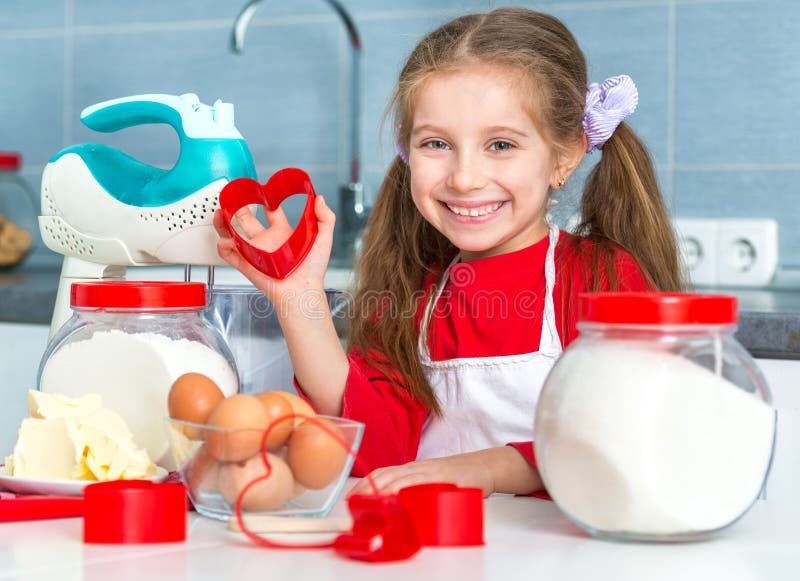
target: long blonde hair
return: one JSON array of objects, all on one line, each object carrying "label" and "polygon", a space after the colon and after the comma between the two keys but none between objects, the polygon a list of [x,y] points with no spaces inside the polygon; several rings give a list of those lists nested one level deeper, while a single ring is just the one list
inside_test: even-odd
[{"label": "long blonde hair", "polygon": [[[390,104],[399,143],[408,144],[417,92],[429,76],[478,62],[513,68],[527,75],[532,98],[530,112],[539,131],[551,141],[556,151],[581,140],[583,114],[588,83],[585,57],[569,30],[555,17],[521,8],[501,8],[486,14],[465,15],[446,24],[424,37],[412,52],[400,74],[398,85]],[[422,217],[411,198],[409,167],[399,157],[395,157],[381,186],[365,232],[362,254],[357,269],[349,343],[396,383],[437,414],[441,409],[424,375],[417,352],[416,314],[426,276],[441,269],[459,251]],[[587,259],[596,281],[599,268],[611,269],[615,245],[631,253],[654,288],[666,291],[681,290],[676,244],[647,150],[624,122],[603,147],[601,159],[587,181],[581,205],[582,219],[577,233],[597,241],[598,254]]]}]

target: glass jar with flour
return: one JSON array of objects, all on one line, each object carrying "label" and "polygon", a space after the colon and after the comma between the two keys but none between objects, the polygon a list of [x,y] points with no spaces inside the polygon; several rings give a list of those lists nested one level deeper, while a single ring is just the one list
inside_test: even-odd
[{"label": "glass jar with flour", "polygon": [[231,351],[219,333],[203,317],[206,300],[206,289],[203,283],[104,281],[72,284],[70,300],[73,315],[50,341],[41,361],[37,384],[41,391],[72,396],[94,393],[102,395],[103,406],[118,412],[127,423],[138,446],[145,448],[154,462],[169,467],[168,442],[163,419],[168,416],[167,398],[171,385],[179,376],[189,372],[201,373],[211,378],[227,397],[239,391],[236,368]]},{"label": "glass jar with flour", "polygon": [[539,471],[552,498],[575,523],[594,536],[626,540],[691,540],[705,537],[730,525],[746,513],[764,488],[772,459],[776,420],[767,384],[754,361],[734,336],[737,319],[736,298],[725,296],[647,293],[601,293],[581,296],[578,338],[567,348],[545,382],[536,411],[534,434]]}]

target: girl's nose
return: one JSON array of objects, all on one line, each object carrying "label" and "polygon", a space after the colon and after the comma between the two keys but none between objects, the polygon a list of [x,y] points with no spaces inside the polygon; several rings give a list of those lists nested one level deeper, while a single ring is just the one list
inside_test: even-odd
[{"label": "girl's nose", "polygon": [[460,153],[454,157],[453,162],[448,178],[448,187],[458,192],[467,192],[480,189],[486,186],[487,180],[484,170],[480,161],[476,156],[465,153]]}]

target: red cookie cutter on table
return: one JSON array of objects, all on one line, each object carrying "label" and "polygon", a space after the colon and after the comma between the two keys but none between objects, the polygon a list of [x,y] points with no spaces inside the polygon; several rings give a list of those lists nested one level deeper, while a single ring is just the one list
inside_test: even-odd
[{"label": "red cookie cutter on table", "polygon": [[427,546],[470,546],[483,545],[483,491],[479,488],[463,488],[447,483],[430,483],[403,488],[398,493],[399,502],[411,517],[422,545]]},{"label": "red cookie cutter on table", "polygon": [[348,500],[348,505],[353,521],[353,531],[341,535],[334,540],[333,547],[338,554],[353,559],[372,562],[384,562],[408,559],[419,551],[421,544],[415,528],[410,516],[400,503],[397,496],[361,495],[353,495]]},{"label": "red cookie cutter on table", "polygon": [[187,494],[183,484],[175,482],[159,483],[143,480],[120,480],[93,484],[86,487],[84,494],[84,542],[113,544],[182,542],[186,537]]},{"label": "red cookie cutter on table", "polygon": [[[310,250],[318,233],[318,229],[314,206],[316,195],[310,178],[306,172],[297,168],[285,168],[277,172],[263,185],[254,179],[240,178],[231,181],[222,189],[219,199],[221,211],[226,227],[234,239],[237,250],[254,267],[271,278],[283,279],[293,272],[305,258]],[[254,204],[262,205],[275,212],[286,198],[299,193],[307,194],[307,200],[299,223],[287,240],[276,250],[270,252],[253,245],[234,228],[233,222],[236,212],[246,206]]]},{"label": "red cookie cutter on table", "polygon": [[460,488],[453,484],[443,483],[430,483],[403,488],[395,495],[382,496],[372,495],[355,495],[347,500],[354,523],[352,532],[338,537],[333,545],[336,552],[350,558],[374,562],[380,562],[407,559],[417,552],[421,546],[472,546],[483,545],[483,494],[480,488]]}]

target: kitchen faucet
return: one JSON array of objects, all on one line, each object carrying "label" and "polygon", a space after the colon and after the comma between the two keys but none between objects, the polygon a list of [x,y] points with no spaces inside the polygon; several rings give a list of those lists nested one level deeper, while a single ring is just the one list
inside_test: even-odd
[{"label": "kitchen faucet", "polygon": [[[360,135],[361,93],[360,85],[362,46],[358,31],[352,18],[339,0],[323,0],[331,6],[340,18],[348,34],[351,53],[350,86],[351,109],[350,113],[349,158],[349,182],[339,187],[339,206],[337,218],[337,229],[334,253],[334,261],[350,264],[359,243],[361,233],[366,223],[369,210],[366,205],[364,188],[361,179],[361,173],[359,147]],[[258,5],[263,0],[251,0],[236,17],[231,36],[231,49],[236,55],[242,52],[246,31]]]}]

